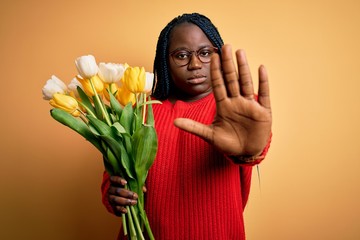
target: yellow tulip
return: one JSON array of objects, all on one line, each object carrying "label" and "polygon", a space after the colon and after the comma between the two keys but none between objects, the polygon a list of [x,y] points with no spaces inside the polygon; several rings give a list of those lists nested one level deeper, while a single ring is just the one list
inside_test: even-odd
[{"label": "yellow tulip", "polygon": [[[93,90],[89,79],[85,79],[78,75],[76,77],[77,79],[81,84],[85,93],[89,96],[93,96],[95,95]],[[94,85],[95,89],[98,94],[100,94],[103,92],[104,88],[104,84],[102,80],[96,75],[97,76],[92,77],[92,81]]]},{"label": "yellow tulip", "polygon": [[49,102],[53,107],[61,109],[71,114],[75,117],[81,116],[80,115],[80,111],[79,113],[78,108],[79,108],[77,100],[70,96],[62,94],[55,93],[53,96],[53,97]]},{"label": "yellow tulip", "polygon": [[130,92],[135,93],[142,93],[145,87],[146,78],[145,69],[142,67],[128,67],[125,72],[123,77],[123,81],[126,87]]},{"label": "yellow tulip", "polygon": [[131,92],[124,86],[119,88],[116,95],[116,99],[120,102],[119,103],[124,106],[128,104],[130,102],[132,102],[132,104],[135,104],[136,99],[135,94]]}]

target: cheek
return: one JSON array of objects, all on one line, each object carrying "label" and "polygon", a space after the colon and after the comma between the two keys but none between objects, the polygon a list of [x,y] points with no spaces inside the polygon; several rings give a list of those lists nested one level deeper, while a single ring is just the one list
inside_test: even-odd
[{"label": "cheek", "polygon": [[185,75],[184,71],[183,69],[178,67],[179,66],[174,66],[170,65],[170,74],[172,79],[175,84],[179,84],[177,83],[182,82]]}]

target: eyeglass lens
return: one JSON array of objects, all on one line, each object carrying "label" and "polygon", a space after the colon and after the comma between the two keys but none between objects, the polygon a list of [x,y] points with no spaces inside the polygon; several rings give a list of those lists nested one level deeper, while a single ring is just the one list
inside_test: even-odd
[{"label": "eyeglass lens", "polygon": [[203,63],[210,63],[212,54],[216,52],[218,48],[210,47],[205,47],[195,51],[191,51],[183,49],[179,50],[175,50],[175,51],[171,53],[171,55],[175,63],[176,64],[180,66],[184,66],[189,64],[192,58],[192,55],[195,54],[199,60]]}]

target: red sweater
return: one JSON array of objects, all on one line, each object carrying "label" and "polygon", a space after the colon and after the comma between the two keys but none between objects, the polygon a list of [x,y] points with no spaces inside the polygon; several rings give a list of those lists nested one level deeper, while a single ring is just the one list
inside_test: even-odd
[{"label": "red sweater", "polygon": [[[233,239],[245,239],[243,215],[243,211],[249,194],[251,178],[251,166],[243,166],[235,164],[218,152],[210,145],[198,137],[176,128],[173,124],[174,119],[180,117],[189,118],[210,125],[216,112],[214,97],[211,95],[192,103],[177,101],[174,105],[168,101],[164,101],[161,105],[157,104],[153,105],[155,124],[158,136],[158,150],[155,162],[149,172],[146,184],[147,189],[145,207],[155,239],[160,240],[178,240],[203,239],[210,240],[222,239],[226,240]],[[106,194],[109,184],[108,176],[105,172],[102,188],[103,194],[103,201],[108,210],[112,211],[107,200]]]}]

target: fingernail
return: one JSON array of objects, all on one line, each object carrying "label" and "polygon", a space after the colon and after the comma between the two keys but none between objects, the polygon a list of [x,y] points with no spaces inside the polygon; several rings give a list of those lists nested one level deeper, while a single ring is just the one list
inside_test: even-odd
[{"label": "fingernail", "polygon": [[132,198],[136,200],[137,198],[138,200],[138,196],[137,193],[134,192]]},{"label": "fingernail", "polygon": [[128,204],[132,205],[136,205],[137,201],[135,200],[128,199]]},{"label": "fingernail", "polygon": [[124,179],[121,179],[121,183],[122,185],[126,185],[127,183],[128,182]]},{"label": "fingernail", "polygon": [[117,206],[116,209],[122,213],[127,213],[127,209],[126,208],[121,206]]}]

